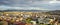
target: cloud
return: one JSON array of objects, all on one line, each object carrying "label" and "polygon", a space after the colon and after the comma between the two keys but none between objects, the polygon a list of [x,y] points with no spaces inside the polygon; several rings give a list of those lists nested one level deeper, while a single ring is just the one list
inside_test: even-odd
[{"label": "cloud", "polygon": [[51,8],[39,7],[16,7],[6,6],[2,5],[4,6],[0,6],[0,9],[3,10],[12,9],[23,10],[60,10],[60,8],[57,8],[53,9],[55,8]]},{"label": "cloud", "polygon": [[4,6],[0,6],[0,9],[4,10],[11,9],[23,10],[48,10],[48,9],[37,7],[14,7],[6,6],[2,5]]},{"label": "cloud", "polygon": [[44,4],[47,4],[45,0],[3,0],[2,3],[3,1],[2,5],[4,3],[5,6],[6,4],[10,6],[32,6]]},{"label": "cloud", "polygon": [[0,8],[5,9],[13,9],[11,8],[16,9],[24,9],[27,10],[25,9],[29,10],[27,9],[34,10],[32,9],[37,10],[60,10],[60,3],[54,4],[49,3],[50,0],[0,0]]}]

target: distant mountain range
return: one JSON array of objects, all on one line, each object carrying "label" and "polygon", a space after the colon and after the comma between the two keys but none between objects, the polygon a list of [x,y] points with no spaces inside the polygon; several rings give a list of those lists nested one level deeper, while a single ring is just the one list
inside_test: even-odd
[{"label": "distant mountain range", "polygon": [[51,11],[45,13],[48,13],[52,15],[60,15],[60,10],[54,10],[56,11]]},{"label": "distant mountain range", "polygon": [[44,12],[52,14],[60,14],[60,10],[55,10],[51,11],[47,10],[22,10],[12,9],[8,9],[6,10],[0,10],[0,12],[16,12],[14,11],[21,12]]},{"label": "distant mountain range", "polygon": [[15,12],[13,11],[22,12],[47,12],[49,10],[22,10],[12,9],[9,9],[5,10],[0,10],[0,12]]},{"label": "distant mountain range", "polygon": [[60,10],[49,11],[47,10],[19,10],[13,9],[15,10],[11,9],[7,9],[9,10],[0,10],[0,12],[43,12],[53,15],[60,15]]}]

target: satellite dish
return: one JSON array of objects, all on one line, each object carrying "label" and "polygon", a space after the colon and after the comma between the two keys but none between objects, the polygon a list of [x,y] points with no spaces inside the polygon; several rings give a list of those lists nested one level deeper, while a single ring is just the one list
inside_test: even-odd
[{"label": "satellite dish", "polygon": [[54,0],[50,1],[49,3],[53,4],[56,3],[60,3],[60,1]]}]

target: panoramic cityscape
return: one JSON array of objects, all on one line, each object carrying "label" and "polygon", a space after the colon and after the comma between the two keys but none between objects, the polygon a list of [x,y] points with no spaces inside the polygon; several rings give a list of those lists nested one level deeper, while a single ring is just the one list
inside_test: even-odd
[{"label": "panoramic cityscape", "polygon": [[0,25],[60,25],[60,0],[0,0]]}]

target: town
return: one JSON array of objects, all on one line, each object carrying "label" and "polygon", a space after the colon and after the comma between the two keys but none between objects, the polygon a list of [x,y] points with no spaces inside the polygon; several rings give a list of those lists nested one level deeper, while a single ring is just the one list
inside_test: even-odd
[{"label": "town", "polygon": [[0,12],[0,25],[59,25],[60,20],[60,16],[58,15],[51,15],[47,13],[43,12]]}]

